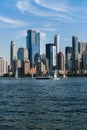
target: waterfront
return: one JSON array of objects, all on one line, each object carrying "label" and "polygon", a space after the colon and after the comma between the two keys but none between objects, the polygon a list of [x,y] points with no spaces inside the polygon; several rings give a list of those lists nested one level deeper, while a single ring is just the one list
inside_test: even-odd
[{"label": "waterfront", "polygon": [[0,81],[0,130],[87,130],[87,78],[69,78],[65,79],[57,80],[56,81],[52,79],[48,80],[37,80],[29,78],[25,78],[18,80],[17,80],[13,78],[1,78]]}]

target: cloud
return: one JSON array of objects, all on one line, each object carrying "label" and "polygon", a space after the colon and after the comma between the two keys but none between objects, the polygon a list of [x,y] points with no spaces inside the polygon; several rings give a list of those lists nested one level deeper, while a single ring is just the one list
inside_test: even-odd
[{"label": "cloud", "polygon": [[67,6],[61,4],[62,6],[62,8],[59,4],[58,8],[55,3],[54,6],[52,2],[50,5],[47,1],[47,3],[43,2],[40,0],[33,0],[35,1],[29,0],[24,0],[26,1],[22,0],[21,1],[19,0],[18,0],[16,5],[18,9],[22,12],[31,13],[31,14],[43,17],[49,17],[54,19],[55,17],[59,18],[59,21],[61,17],[62,18],[66,19],[66,20],[70,18],[70,16],[69,16],[65,13],[63,12],[68,12],[67,7]]},{"label": "cloud", "polygon": [[9,25],[11,27],[16,27],[25,25],[25,23],[20,21],[11,19],[6,17],[0,16],[0,24],[4,25],[2,26]]},{"label": "cloud", "polygon": [[74,5],[72,0],[71,1],[67,0],[66,1],[64,0],[63,1],[59,0],[54,0],[56,1],[52,0],[18,0],[16,5],[18,9],[22,12],[32,14],[38,16],[43,17],[47,18],[46,17],[54,20],[54,19],[62,21],[70,22],[74,22],[85,21],[87,20],[86,15],[87,15],[86,11],[87,13],[87,9],[84,1],[83,4],[81,1],[81,5],[82,5],[81,7],[77,1],[77,3],[74,7]]},{"label": "cloud", "polygon": [[27,35],[27,31],[25,30],[21,30],[23,31],[18,32],[16,38],[17,39],[21,38],[22,37],[26,37]]}]

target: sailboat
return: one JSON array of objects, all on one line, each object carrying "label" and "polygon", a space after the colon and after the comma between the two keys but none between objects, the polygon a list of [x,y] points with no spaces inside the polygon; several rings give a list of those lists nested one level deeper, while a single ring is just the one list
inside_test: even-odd
[{"label": "sailboat", "polygon": [[15,79],[20,79],[18,76],[18,68],[16,68]]},{"label": "sailboat", "polygon": [[32,78],[34,78],[33,73],[31,74],[32,76]]},{"label": "sailboat", "polygon": [[54,72],[54,80],[60,80],[60,78],[58,74],[58,71],[56,69]]}]

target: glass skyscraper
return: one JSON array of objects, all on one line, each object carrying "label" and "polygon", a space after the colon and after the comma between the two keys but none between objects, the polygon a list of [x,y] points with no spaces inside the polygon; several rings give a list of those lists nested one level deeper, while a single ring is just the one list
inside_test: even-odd
[{"label": "glass skyscraper", "polygon": [[36,41],[38,45],[39,49],[38,47],[39,50],[39,53],[41,57],[44,56],[45,56],[45,51],[46,39],[46,34],[44,33],[38,32],[40,33],[37,33],[36,37]]},{"label": "glass skyscraper", "polygon": [[56,46],[54,44],[49,47],[51,47],[50,50],[50,60],[51,58],[50,63],[53,68],[54,67],[57,65],[56,60]]},{"label": "glass skyscraper", "polygon": [[21,61],[27,61],[28,59],[28,52],[26,48],[19,48],[17,54],[17,58]]},{"label": "glass skyscraper", "polygon": [[34,30],[28,30],[27,33],[27,43],[28,55],[30,62],[30,67],[31,67],[36,64],[40,56],[41,58],[44,54],[45,56],[45,51],[46,37],[45,33],[42,33],[38,32],[38,33]]},{"label": "glass skyscraper", "polygon": [[54,36],[54,43],[56,47],[56,53],[57,55],[60,51],[60,35],[58,34]]},{"label": "glass skyscraper", "polygon": [[78,60],[78,37],[72,36],[72,59],[74,60]]},{"label": "glass skyscraper", "polygon": [[77,69],[78,71],[78,37],[74,36],[72,36],[72,69],[76,71]]},{"label": "glass skyscraper", "polygon": [[13,41],[11,41],[10,50],[10,64],[13,65],[13,61],[14,61],[16,57],[15,54],[15,42]]},{"label": "glass skyscraper", "polygon": [[26,44],[28,51],[28,57],[30,61],[30,66],[31,68],[34,64],[35,66],[35,63],[39,56],[39,43],[36,42],[36,31],[32,30],[28,30],[27,33],[27,39]]},{"label": "glass skyscraper", "polygon": [[72,47],[66,47],[65,50],[66,63],[66,68],[67,70],[71,70],[72,68]]}]

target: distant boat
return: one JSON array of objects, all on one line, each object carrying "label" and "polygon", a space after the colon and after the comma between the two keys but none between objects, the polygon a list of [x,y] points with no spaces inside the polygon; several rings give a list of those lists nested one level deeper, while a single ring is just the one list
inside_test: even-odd
[{"label": "distant boat", "polygon": [[47,76],[46,77],[40,76],[35,78],[35,79],[42,80],[47,80],[51,78]]},{"label": "distant boat", "polygon": [[60,78],[57,70],[55,70],[54,73],[54,80],[60,80]]},{"label": "distant boat", "polygon": [[15,79],[20,79],[18,76],[18,68],[16,68],[15,77]]}]

